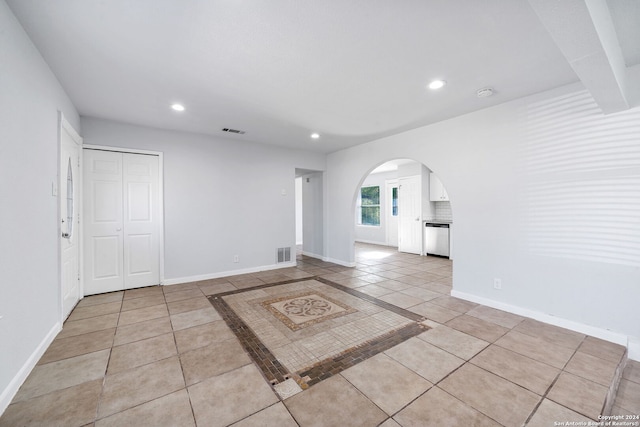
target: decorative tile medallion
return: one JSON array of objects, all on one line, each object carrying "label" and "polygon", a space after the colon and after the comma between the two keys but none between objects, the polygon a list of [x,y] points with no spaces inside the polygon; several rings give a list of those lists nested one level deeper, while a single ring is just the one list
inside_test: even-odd
[{"label": "decorative tile medallion", "polygon": [[263,307],[267,308],[274,316],[285,324],[290,329],[295,331],[317,323],[352,313],[356,312],[357,310],[330,298],[317,292],[308,292],[297,295],[281,297],[265,301],[261,303]]},{"label": "decorative tile medallion", "polygon": [[292,385],[297,384],[301,390],[305,389],[429,329],[422,316],[375,298],[371,296],[320,277],[310,277],[226,292],[208,297],[211,303],[235,334],[248,354],[283,401],[298,389]]}]

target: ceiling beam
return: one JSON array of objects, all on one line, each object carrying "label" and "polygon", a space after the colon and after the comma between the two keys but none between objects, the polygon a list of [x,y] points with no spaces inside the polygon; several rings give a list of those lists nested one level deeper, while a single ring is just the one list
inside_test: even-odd
[{"label": "ceiling beam", "polygon": [[605,114],[629,109],[629,94],[627,86],[627,70],[607,3],[603,0],[528,0],[532,7],[581,81]]}]

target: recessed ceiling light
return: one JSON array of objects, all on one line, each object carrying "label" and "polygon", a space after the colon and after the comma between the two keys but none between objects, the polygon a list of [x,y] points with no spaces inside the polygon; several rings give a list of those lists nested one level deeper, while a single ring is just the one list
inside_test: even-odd
[{"label": "recessed ceiling light", "polygon": [[184,111],[185,109],[186,108],[182,105],[176,103],[171,105],[171,108],[176,111]]},{"label": "recessed ceiling light", "polygon": [[447,83],[443,80],[434,80],[427,86],[431,89],[434,90],[442,88]]},{"label": "recessed ceiling light", "polygon": [[321,136],[317,133],[313,133],[309,136],[313,139],[319,139],[320,137]]}]

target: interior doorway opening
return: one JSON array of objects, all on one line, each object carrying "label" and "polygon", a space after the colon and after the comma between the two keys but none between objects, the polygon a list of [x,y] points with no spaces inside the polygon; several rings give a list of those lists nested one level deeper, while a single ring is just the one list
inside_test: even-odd
[{"label": "interior doorway opening", "polygon": [[442,234],[438,236],[440,248],[443,244],[442,240],[446,239],[447,250],[434,255],[452,258],[451,232],[453,227],[453,218],[448,193],[440,180],[426,165],[411,159],[395,159],[379,165],[362,178],[359,186],[356,190],[354,212],[354,242],[386,246],[395,248],[400,252],[422,255],[433,254],[428,251],[429,224],[440,224],[450,230],[446,236]]},{"label": "interior doorway opening", "polygon": [[303,255],[321,259],[324,259],[324,228],[323,224],[324,218],[324,172],[322,171],[303,169],[295,169],[295,182],[296,188],[295,193],[296,225],[296,241],[297,255]]}]

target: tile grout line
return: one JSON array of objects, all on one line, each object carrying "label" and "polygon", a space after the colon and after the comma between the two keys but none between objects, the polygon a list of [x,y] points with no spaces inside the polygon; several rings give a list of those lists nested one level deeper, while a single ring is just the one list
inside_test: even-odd
[{"label": "tile grout line", "polygon": [[316,277],[315,280],[322,283],[333,287],[346,293],[364,300],[399,315],[414,321],[419,322],[426,320],[425,317],[387,302],[374,297],[368,294],[358,291],[355,289],[347,287],[331,281],[322,277]]},{"label": "tile grout line", "polygon": [[[311,386],[334,375],[336,375],[351,367],[356,365],[361,362],[377,355],[425,331],[423,327],[415,323],[411,323],[405,327],[391,331],[380,336],[371,339],[341,353],[319,362],[307,368],[302,368],[305,370],[298,371],[300,376],[304,378],[316,371],[325,371],[330,364],[339,363],[344,358],[356,356],[353,364],[348,364],[335,373],[323,378],[324,374],[316,377],[319,381],[315,381],[313,376],[307,383]],[[367,352],[370,345],[379,345],[382,349],[373,354],[366,354],[360,355],[360,351]],[[403,333],[407,335],[398,337],[399,341],[395,341],[396,336]],[[375,342],[380,340],[380,344]]]},{"label": "tile grout line", "polygon": [[[562,368],[559,369],[559,372],[549,386],[532,412],[529,416],[525,421],[525,426],[531,420],[541,405],[543,401],[548,398],[547,396],[551,390],[555,385],[567,366],[569,362],[575,355],[582,344],[586,339],[586,335],[576,347],[572,355],[567,360],[564,364]],[[584,415],[581,413],[553,400],[549,399],[549,400],[571,411]],[[585,415],[586,417],[590,419],[590,417]]]},{"label": "tile grout line", "polygon": [[[439,384],[466,365],[470,364],[490,374],[495,375],[500,378],[514,385],[539,396],[538,394],[514,382],[509,379],[497,374],[487,370],[480,366],[479,366],[472,362],[472,359],[479,355],[493,345],[504,349],[510,351],[514,351],[505,348],[495,343],[501,338],[510,332],[522,322],[520,322],[512,328],[507,331],[492,343],[491,342],[484,348],[476,353],[467,360],[462,364],[450,372],[442,378],[436,383],[433,383],[433,387],[437,387],[444,392],[448,394],[465,405],[470,407],[486,416],[491,419],[497,422],[497,420],[495,420],[487,414],[482,411],[463,401],[452,395],[438,386]],[[542,396],[525,421],[523,425],[526,425],[537,411],[542,402],[546,397],[549,391],[553,386],[562,372],[564,372],[564,368],[559,370],[560,371],[554,380]],[[453,353],[449,353],[446,349],[440,349],[446,352],[455,356]],[[439,348],[436,344],[431,344]],[[462,331],[458,331],[458,332],[466,333]],[[565,362],[565,366],[569,362]],[[520,354],[516,352],[522,356],[528,357]],[[428,390],[423,393],[424,395]],[[577,352],[577,347],[575,352]]]},{"label": "tile grout line", "polygon": [[116,333],[117,334],[123,307],[124,307],[124,301],[125,291],[123,291],[122,296],[120,303],[120,310],[118,313],[118,317],[115,329],[111,348],[109,350],[109,357],[105,369],[102,386],[101,392],[98,400],[98,404],[96,407],[96,417],[94,422],[98,420],[98,417],[100,406],[102,403],[102,399],[104,394],[107,376],[109,367],[113,353],[113,349],[115,346]]},{"label": "tile grout line", "polygon": [[120,310],[118,313],[118,318],[114,332],[114,334],[111,345],[109,349],[109,356],[106,364],[100,392],[96,404],[93,423],[94,423],[98,420],[99,412],[102,401],[104,394],[107,375],[108,370],[112,355],[119,323],[122,310],[122,307],[124,303],[124,291],[122,294],[122,298],[120,302]]},{"label": "tile grout line", "polygon": [[[263,353],[271,361],[278,361],[275,356],[259,339],[244,321],[239,317],[222,297],[223,296],[213,295],[208,298],[211,304],[216,310],[240,342],[240,343],[253,362],[258,366],[261,373],[266,380],[272,387],[276,384],[284,381],[285,377],[291,373],[284,371],[283,366],[279,363],[280,366],[274,366],[276,373],[270,372],[267,374],[263,368],[264,361],[259,359],[255,353],[255,349],[249,346],[249,341],[258,343],[259,347],[264,347]],[[245,337],[238,336],[238,328],[242,333]]]},{"label": "tile grout line", "polygon": [[[115,332],[112,346],[110,350],[109,358],[105,370],[105,374],[103,378],[103,382],[101,391],[96,408],[96,412],[95,416],[94,423],[99,420],[108,418],[127,411],[141,406],[156,400],[167,396],[180,390],[172,391],[162,395],[158,396],[152,399],[147,401],[141,402],[135,405],[114,413],[105,416],[100,418],[98,416],[100,405],[102,402],[102,397],[104,394],[104,387],[106,380],[108,369],[109,364],[111,360],[112,352],[114,347],[115,341]],[[137,368],[168,359],[172,357],[177,357],[178,361],[180,365],[183,378],[184,388],[183,388],[187,393],[188,398],[189,396],[189,401],[193,416],[195,422],[195,416],[191,403],[191,399],[186,385],[186,381],[184,377],[184,373],[179,355],[177,348],[177,343],[175,337],[175,332],[172,325],[172,333],[174,341],[174,345],[176,346],[176,354],[174,355],[138,366]],[[167,303],[165,298],[165,307]],[[121,315],[122,311],[117,314]],[[118,324],[116,327],[116,334],[117,332],[117,328]],[[144,339],[136,341],[136,342],[144,340]],[[135,323],[141,323],[140,321]],[[120,371],[125,373],[126,371]],[[128,325],[122,325],[125,326],[130,326]],[[144,338],[147,339],[152,339],[150,338]],[[124,302],[124,298],[122,301]],[[164,292],[163,297],[164,299]]]},{"label": "tile grout line", "polygon": [[[171,392],[164,395],[158,396],[151,400],[143,402],[133,406],[103,417],[99,418],[99,410],[102,403],[102,398],[104,394],[104,390],[108,373],[109,366],[115,345],[115,338],[119,325],[120,316],[122,312],[121,310],[118,314],[118,321],[115,329],[111,347],[109,350],[109,357],[105,369],[105,373],[103,377],[101,392],[98,398],[95,414],[94,423],[99,420],[104,419],[140,406],[148,403],[152,401],[166,396],[176,391]],[[161,360],[165,360],[174,356],[171,356],[166,358],[140,365],[139,367],[148,365],[157,362]],[[121,309],[124,304],[124,293],[121,302]],[[176,356],[178,356],[177,351],[177,345],[176,348]],[[133,299],[142,298],[140,297],[135,297]],[[175,334],[174,336],[174,345],[175,343]],[[129,325],[121,325],[125,327]],[[165,299],[165,306],[167,304]],[[163,294],[163,300],[164,298],[164,292]],[[135,322],[136,324],[141,322]],[[150,339],[149,337],[144,339]],[[126,371],[120,371],[125,373]],[[142,340],[138,340],[137,342]]]},{"label": "tile grout line", "polygon": [[[483,412],[475,408],[469,404],[452,395],[445,390],[437,386],[447,378],[467,364],[471,363],[470,360],[482,352],[492,344],[488,346],[476,353],[463,363],[454,369],[439,380],[437,382],[433,383],[416,372],[412,370],[415,374],[428,381],[433,385],[417,396],[391,415],[388,415],[387,419],[391,419],[428,392],[434,388],[437,388],[443,392],[446,393],[458,401],[465,406],[473,409],[502,426],[499,422]],[[411,370],[410,368],[383,352],[382,353],[394,360],[401,365]],[[346,380],[362,394],[364,394],[356,385],[350,382],[347,378],[343,376]],[[441,348],[434,344],[428,343],[438,348]],[[454,355],[443,349],[442,349],[441,349],[449,354]],[[370,402],[375,405],[375,403],[369,399]],[[365,395],[367,399],[369,398]]]},{"label": "tile grout line", "polygon": [[190,392],[189,393],[189,388],[186,383],[186,379],[181,354],[178,347],[177,340],[175,334],[176,331],[173,329],[173,325],[171,324],[171,320],[169,319],[174,339],[174,344],[176,347],[176,354],[178,359],[178,363],[180,364],[181,371],[184,384],[184,389],[187,395],[189,401],[189,405],[194,422],[196,425],[196,419]]}]

